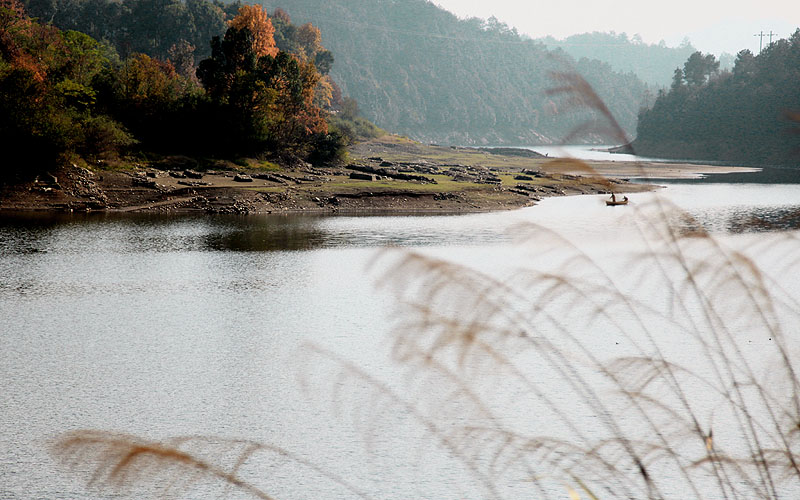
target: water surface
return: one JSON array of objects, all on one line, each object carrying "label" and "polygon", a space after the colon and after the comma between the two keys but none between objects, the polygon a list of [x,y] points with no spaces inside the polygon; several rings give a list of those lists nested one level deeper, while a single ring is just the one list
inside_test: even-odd
[{"label": "water surface", "polygon": [[[47,451],[48,440],[63,431],[91,428],[139,434],[154,439],[188,435],[246,438],[283,446],[352,481],[378,498],[479,498],[485,493],[451,455],[429,451],[431,437],[414,425],[408,413],[375,396],[367,381],[341,378],[342,367],[309,353],[308,344],[331,351],[402,393],[408,388],[404,369],[389,358],[391,314],[398,299],[375,286],[387,283],[379,250],[390,244],[463,264],[498,277],[533,261],[546,267],[569,254],[525,224],[537,224],[580,246],[590,256],[615,256],[634,249],[644,229],[634,215],[636,207],[652,206],[654,194],[630,194],[632,206],[608,208],[598,196],[546,199],[537,207],[509,212],[452,216],[392,217],[253,216],[7,216],[0,221],[0,375],[4,381],[0,407],[0,497],[19,499],[59,498],[66,499],[105,498],[59,468]],[[800,207],[800,185],[692,185],[671,185],[660,193],[693,216],[674,222],[688,231],[699,225],[737,246],[795,235]],[[354,494],[300,468],[265,459],[243,474],[283,498],[305,498],[315,491],[323,498],[352,498]],[[530,409],[513,397],[517,388],[497,395],[511,420],[527,421]],[[529,484],[519,477],[503,490],[508,498],[529,498]],[[589,330],[598,340],[597,353],[616,355],[621,338],[604,338]],[[212,498],[216,490],[202,485],[193,497]],[[785,274],[787,292],[797,297],[797,284]],[[764,268],[775,269],[774,255],[764,252]],[[536,432],[558,434],[562,429],[555,423]],[[664,290],[644,289],[641,296],[661,297]]]}]

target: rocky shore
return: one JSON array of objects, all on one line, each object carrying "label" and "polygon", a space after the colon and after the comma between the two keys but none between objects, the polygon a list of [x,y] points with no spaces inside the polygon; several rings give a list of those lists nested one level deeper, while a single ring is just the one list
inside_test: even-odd
[{"label": "rocky shore", "polygon": [[[408,212],[461,212],[511,209],[531,205],[545,197],[578,194],[620,193],[647,190],[650,186],[630,183],[618,174],[631,176],[631,166],[613,169],[613,165],[588,164],[574,160],[551,160],[523,150],[492,150],[422,145],[396,136],[388,136],[356,145],[350,150],[350,161],[335,167],[317,168],[305,163],[283,166],[255,160],[228,162],[205,162],[183,157],[167,157],[149,164],[133,163],[122,168],[67,166],[26,183],[0,188],[0,211],[19,210],[134,212],[264,213],[302,211],[338,213],[367,211]],[[709,170],[692,166],[691,173]]]}]

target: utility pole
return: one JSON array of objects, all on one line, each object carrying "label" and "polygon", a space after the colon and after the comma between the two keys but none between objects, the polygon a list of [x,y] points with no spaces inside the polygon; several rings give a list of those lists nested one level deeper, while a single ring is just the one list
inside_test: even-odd
[{"label": "utility pole", "polygon": [[762,51],[763,41],[764,36],[768,36],[762,31],[758,34],[752,35],[760,38],[759,49],[759,53]]},{"label": "utility pole", "polygon": [[772,32],[772,30],[770,30],[769,37],[769,44],[772,45],[772,42],[773,36],[777,36],[777,34]]}]

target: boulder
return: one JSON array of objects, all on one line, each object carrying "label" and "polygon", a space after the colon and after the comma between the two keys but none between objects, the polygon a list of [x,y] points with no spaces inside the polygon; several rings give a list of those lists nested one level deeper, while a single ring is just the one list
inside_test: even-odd
[{"label": "boulder", "polygon": [[359,180],[364,180],[371,181],[375,180],[375,176],[372,174],[363,173],[359,172],[351,172],[349,176],[350,179]]}]

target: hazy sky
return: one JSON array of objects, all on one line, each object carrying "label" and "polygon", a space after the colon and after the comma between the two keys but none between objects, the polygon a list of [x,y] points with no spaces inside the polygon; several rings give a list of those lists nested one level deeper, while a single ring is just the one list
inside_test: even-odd
[{"label": "hazy sky", "polygon": [[473,16],[483,18],[494,16],[533,38],[549,35],[561,38],[574,34],[595,31],[627,32],[630,37],[638,32],[647,43],[656,43],[663,39],[670,46],[678,45],[685,36],[701,51],[718,53],[725,51],[734,54],[745,47],[757,52],[759,38],[752,35],[763,30],[777,32],[780,38],[785,38],[800,26],[800,0],[759,0],[746,2],[741,0],[666,0],[659,2],[644,0],[616,0],[612,1],[572,0],[538,1],[530,0],[431,0],[435,3],[461,17]]}]

